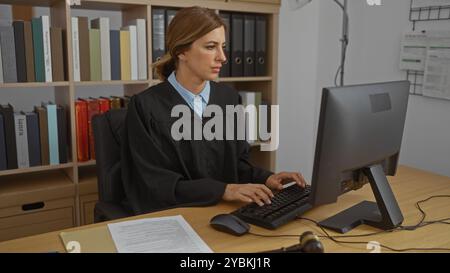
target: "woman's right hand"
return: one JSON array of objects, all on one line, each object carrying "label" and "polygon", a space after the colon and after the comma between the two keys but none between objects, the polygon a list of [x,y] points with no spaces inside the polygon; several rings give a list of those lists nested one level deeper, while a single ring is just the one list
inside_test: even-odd
[{"label": "woman's right hand", "polygon": [[274,196],[271,190],[266,186],[262,184],[252,184],[228,184],[225,189],[224,195],[223,195],[222,199],[226,201],[240,201],[248,203],[254,202],[261,206],[265,204],[271,204],[270,199]]}]

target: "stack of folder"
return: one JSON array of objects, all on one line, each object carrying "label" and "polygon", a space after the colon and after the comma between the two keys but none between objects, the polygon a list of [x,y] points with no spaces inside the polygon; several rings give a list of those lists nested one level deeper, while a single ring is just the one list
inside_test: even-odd
[{"label": "stack of folder", "polygon": [[[267,65],[266,61],[267,55],[267,16],[258,14],[222,12],[219,13],[227,28],[225,53],[227,60],[223,65],[219,77],[242,77],[263,76],[267,76]],[[152,8],[152,63],[157,61],[166,53],[165,42],[165,38],[168,26],[178,10],[171,8]]]},{"label": "stack of folder", "polygon": [[227,26],[229,33],[226,34],[227,46],[226,44],[225,52],[228,62],[222,68],[220,77],[242,77],[263,76],[267,75],[266,51],[267,45],[267,17],[263,15],[236,13],[220,12],[221,17]]}]

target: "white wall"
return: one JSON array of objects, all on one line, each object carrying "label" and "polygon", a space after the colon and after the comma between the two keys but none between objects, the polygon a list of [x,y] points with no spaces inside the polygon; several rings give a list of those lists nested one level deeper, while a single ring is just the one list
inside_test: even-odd
[{"label": "white wall", "polygon": [[[330,0],[318,0],[300,10],[290,11],[287,0],[283,0],[280,14],[279,75],[280,133],[280,148],[277,155],[277,170],[301,170],[309,180],[311,176],[317,121],[321,87],[333,85],[335,73],[339,64],[341,27],[342,15],[339,8]],[[406,78],[406,74],[398,69],[400,42],[402,33],[406,30],[411,30],[412,25],[408,20],[410,0],[383,0],[383,7],[369,7],[364,0],[351,0],[349,4],[350,26],[350,44],[348,50],[345,75],[345,84],[351,84],[382,81],[401,80]],[[411,166],[450,176],[450,101],[446,101],[423,97],[410,96],[410,100],[401,152],[400,163]],[[450,26],[449,22],[418,23],[418,29],[444,29]]]}]

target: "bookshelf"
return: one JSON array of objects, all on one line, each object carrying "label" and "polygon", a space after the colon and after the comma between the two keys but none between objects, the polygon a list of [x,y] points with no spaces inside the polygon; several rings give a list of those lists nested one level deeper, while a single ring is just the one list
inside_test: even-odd
[{"label": "bookshelf", "polygon": [[[152,54],[151,42],[152,32],[152,7],[174,7],[179,8],[197,5],[206,7],[220,11],[253,13],[265,14],[268,20],[267,25],[267,75],[260,77],[234,77],[218,78],[217,82],[224,82],[240,90],[252,90],[261,92],[264,100],[271,104],[277,104],[277,79],[278,27],[280,0],[128,0],[82,0],[81,5],[69,6],[70,1],[60,0],[0,0],[0,5],[19,5],[48,8],[51,26],[61,28],[71,34],[71,16],[86,16],[90,19],[94,16],[106,16],[110,13],[119,18],[121,26],[125,26],[131,20],[141,18],[146,20],[147,34],[147,44],[148,76],[146,80],[78,81],[74,81],[73,74],[72,42],[71,35],[65,35],[65,42],[66,46],[64,53],[67,60],[67,81],[58,82],[0,83],[0,93],[8,88],[8,95],[11,89],[24,89],[32,93],[35,88],[41,88],[53,90],[55,103],[63,105],[67,108],[70,149],[68,163],[64,164],[0,171],[0,201],[14,190],[13,181],[18,181],[22,184],[27,184],[29,192],[46,190],[50,192],[56,192],[60,190],[66,193],[63,199],[66,206],[69,199],[73,203],[70,210],[73,215],[73,226],[90,223],[93,214],[92,209],[97,199],[97,191],[95,167],[95,159],[84,162],[77,162],[75,103],[82,89],[105,87],[118,88],[123,95],[134,95],[161,81],[153,78],[151,66]],[[254,163],[271,170],[275,170],[275,152],[260,152],[259,148],[260,142],[251,145],[251,159]],[[34,213],[39,213],[46,208],[42,208],[31,211],[21,211],[9,216],[0,214],[0,219],[11,217],[24,217]],[[62,197],[60,195],[42,194],[46,199],[45,203],[58,203]],[[49,228],[36,229],[40,232],[55,230],[49,226],[43,225]],[[37,181],[43,181],[52,180],[50,187]],[[28,230],[20,236],[36,234]],[[8,188],[3,184],[8,181]]]}]

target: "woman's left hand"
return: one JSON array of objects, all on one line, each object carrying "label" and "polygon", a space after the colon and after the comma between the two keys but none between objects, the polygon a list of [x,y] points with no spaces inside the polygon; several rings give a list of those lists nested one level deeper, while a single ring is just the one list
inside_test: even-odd
[{"label": "woman's left hand", "polygon": [[306,186],[306,182],[304,178],[301,173],[291,172],[279,172],[281,173],[274,174],[268,177],[265,184],[268,188],[275,190],[282,190],[284,184],[289,183],[295,181],[300,187],[304,187]]}]

